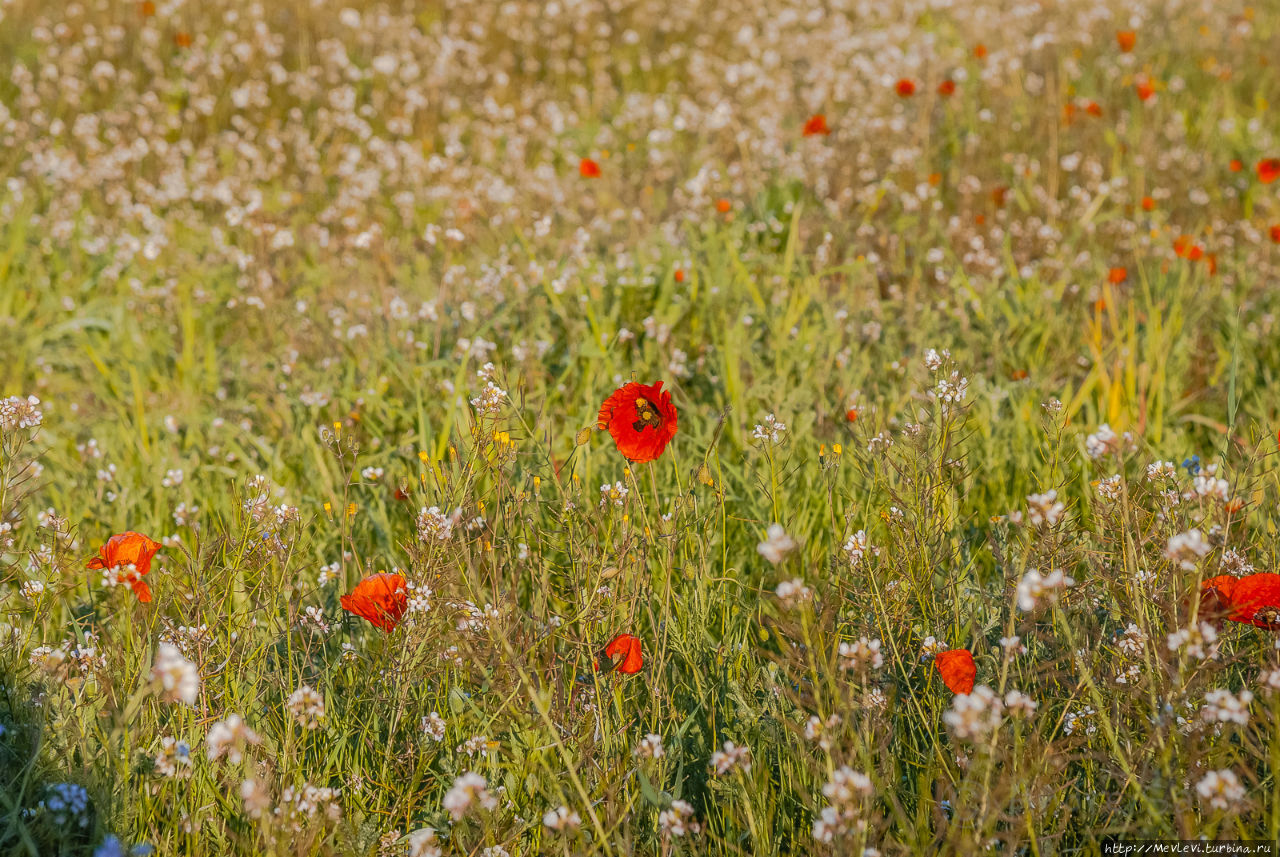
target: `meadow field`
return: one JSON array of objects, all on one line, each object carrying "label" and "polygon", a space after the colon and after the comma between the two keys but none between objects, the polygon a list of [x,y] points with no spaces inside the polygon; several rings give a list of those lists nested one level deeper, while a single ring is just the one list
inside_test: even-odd
[{"label": "meadow field", "polygon": [[1280,437],[1280,4],[1273,0],[476,0],[360,3],[355,0],[0,0],[0,838],[0,855],[366,855],[1094,855],[1109,838],[1280,840]]}]

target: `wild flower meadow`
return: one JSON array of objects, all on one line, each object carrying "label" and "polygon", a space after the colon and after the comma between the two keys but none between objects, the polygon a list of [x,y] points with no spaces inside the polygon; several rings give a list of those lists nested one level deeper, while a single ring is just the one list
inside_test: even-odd
[{"label": "wild flower meadow", "polygon": [[335,0],[0,0],[0,840],[9,855],[742,855],[1093,854],[1106,837],[1280,839],[1280,515],[1280,6],[1231,0],[894,0],[472,0],[448,3]]}]

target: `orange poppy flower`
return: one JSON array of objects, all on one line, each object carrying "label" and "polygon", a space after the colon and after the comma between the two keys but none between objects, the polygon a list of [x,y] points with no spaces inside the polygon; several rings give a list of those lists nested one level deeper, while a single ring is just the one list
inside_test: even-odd
[{"label": "orange poppy flower", "polygon": [[[597,660],[596,666],[598,671],[609,672],[615,669],[624,674],[634,674],[639,672],[643,666],[642,644],[640,639],[633,635],[624,633],[618,635],[606,646]],[[598,664],[601,660],[606,664],[602,669]],[[620,656],[621,660],[613,660]]]},{"label": "orange poppy flower", "polygon": [[1143,101],[1147,101],[1154,95],[1156,90],[1153,82],[1148,79],[1144,78],[1135,82],[1135,88],[1139,98]]},{"label": "orange poppy flower", "polygon": [[140,16],[145,18],[155,16],[156,14],[156,4],[150,0],[141,0],[143,1],[138,3],[138,11]]},{"label": "orange poppy flower", "polygon": [[581,158],[579,168],[580,175],[585,178],[598,178],[601,174],[601,170],[597,162],[589,158]]},{"label": "orange poppy flower", "polygon": [[407,586],[403,575],[395,573],[378,573],[369,576],[360,581],[351,593],[340,597],[341,607],[348,612],[365,619],[384,632],[391,632],[399,623],[408,609]]},{"label": "orange poppy flower", "polygon": [[1242,171],[1244,166],[1242,161],[1239,159],[1232,159],[1229,163],[1229,169],[1233,172],[1238,172]]},{"label": "orange poppy flower", "polygon": [[1271,240],[1275,243],[1280,244],[1280,224],[1270,226],[1269,233]]},{"label": "orange poppy flower", "polygon": [[1102,116],[1103,111],[1100,105],[1094,101],[1090,101],[1086,106],[1086,112],[1091,116],[1097,118]]},{"label": "orange poppy flower", "polygon": [[113,582],[126,584],[131,587],[141,603],[149,603],[152,599],[151,590],[141,578],[149,573],[151,561],[162,545],[137,532],[129,531],[121,534],[113,535],[100,549],[98,555],[88,561],[86,568],[96,570],[103,570],[114,575]]},{"label": "orange poppy flower", "polygon": [[192,37],[190,33],[184,31],[180,31],[174,35],[174,42],[177,47],[182,48],[187,48],[191,46],[192,42]]},{"label": "orange poppy flower", "polygon": [[974,57],[980,60],[985,59],[988,54],[988,48],[983,44],[979,43],[974,47],[973,52]]},{"label": "orange poppy flower", "polygon": [[1203,249],[1199,246],[1193,243],[1192,236],[1183,234],[1173,241],[1173,247],[1177,256],[1181,258],[1185,258],[1194,261],[1198,261],[1203,255]]},{"label": "orange poppy flower", "polygon": [[716,201],[716,205],[717,211],[723,214],[727,214],[731,210],[732,204],[728,199],[722,198]]},{"label": "orange poppy flower", "polygon": [[1151,211],[1155,209],[1156,203],[1152,197],[1148,196],[1143,196],[1141,202],[1141,206],[1144,211]]},{"label": "orange poppy flower", "polygon": [[1118,266],[1110,268],[1108,276],[1108,282],[1115,285],[1123,283],[1127,278],[1127,268]]},{"label": "orange poppy flower", "polygon": [[1270,184],[1280,177],[1280,158],[1267,158],[1259,161],[1256,166],[1257,175],[1260,181],[1265,184]]},{"label": "orange poppy flower", "polygon": [[914,95],[916,89],[916,85],[912,80],[904,78],[897,81],[895,85],[895,90],[898,95],[905,98]]},{"label": "orange poppy flower", "polygon": [[651,461],[658,458],[677,432],[677,411],[668,392],[662,391],[662,380],[652,385],[629,382],[614,392],[600,407],[597,428],[609,431],[621,453],[633,462]]},{"label": "orange poppy flower", "polygon": [[807,137],[809,136],[826,135],[830,133],[824,114],[819,113],[814,115],[807,120],[803,127],[803,135]]},{"label": "orange poppy flower", "polygon": [[976,676],[976,668],[972,654],[967,649],[955,649],[939,653],[935,657],[935,666],[944,683],[954,694],[968,694],[972,692]]},{"label": "orange poppy flower", "polygon": [[674,280],[678,283],[682,283],[685,281],[686,277],[685,273],[683,269],[677,269],[674,273]]},{"label": "orange poppy flower", "polygon": [[950,79],[944,79],[939,85],[937,90],[939,95],[944,96],[950,96],[954,94],[957,88],[956,83]]},{"label": "orange poppy flower", "polygon": [[1116,41],[1121,51],[1127,53],[1132,51],[1136,44],[1136,31],[1116,31]]}]

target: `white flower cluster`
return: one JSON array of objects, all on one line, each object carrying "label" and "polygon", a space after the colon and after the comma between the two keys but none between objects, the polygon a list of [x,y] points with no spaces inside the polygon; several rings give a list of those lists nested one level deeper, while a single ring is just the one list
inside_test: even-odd
[{"label": "white flower cluster", "polygon": [[40,400],[34,396],[23,397],[19,396],[13,396],[0,400],[0,431],[9,431],[29,429],[39,427],[43,419],[43,414],[40,408]]},{"label": "white flower cluster", "polygon": [[851,643],[841,642],[838,647],[839,665],[841,670],[865,673],[871,670],[877,670],[883,667],[884,659],[880,649],[882,645],[880,639],[869,639],[864,636]]},{"label": "white flower cluster", "polygon": [[1205,538],[1199,529],[1192,529],[1169,538],[1165,552],[1165,557],[1185,571],[1195,571],[1199,561],[1211,550],[1211,546]]},{"label": "white flower cluster", "polygon": [[448,540],[452,535],[454,527],[460,519],[462,510],[457,508],[452,515],[445,515],[437,506],[421,508],[417,521],[417,530],[420,540],[427,542]]},{"label": "white flower cluster", "polygon": [[1253,694],[1248,690],[1241,690],[1237,695],[1226,689],[1215,689],[1206,693],[1201,713],[1206,723],[1234,723],[1240,725],[1247,725],[1249,718],[1249,707],[1253,700]]},{"label": "white flower cluster", "polygon": [[1032,569],[1025,573],[1016,590],[1016,598],[1019,609],[1025,612],[1033,611],[1043,604],[1055,602],[1063,591],[1074,584],[1074,580],[1059,570],[1055,570],[1044,576],[1038,570]]},{"label": "white flower cluster", "polygon": [[659,828],[664,839],[680,838],[691,834],[695,835],[701,831],[701,826],[694,818],[694,808],[689,803],[678,799],[672,801],[669,807],[661,811],[658,818]]},{"label": "white flower cluster", "polygon": [[786,609],[793,609],[812,600],[814,592],[798,578],[789,580],[780,582],[776,588],[775,593],[779,600]]},{"label": "white flower cluster", "polygon": [[750,771],[752,764],[751,752],[747,747],[735,745],[732,741],[725,741],[721,750],[714,752],[711,758],[711,765],[717,775],[723,776],[740,769],[745,773]]},{"label": "white flower cluster", "polygon": [[873,795],[874,787],[870,777],[847,766],[843,766],[834,772],[830,781],[824,785],[822,792],[829,804],[821,810],[813,825],[813,836],[818,842],[829,843],[851,831],[862,814],[865,801]]},{"label": "white flower cluster", "polygon": [[310,686],[301,685],[287,698],[286,707],[292,717],[302,726],[307,729],[315,729],[319,727],[325,716],[325,706],[323,697]]},{"label": "white flower cluster", "polygon": [[201,686],[201,679],[196,665],[185,658],[180,650],[171,643],[159,643],[151,675],[162,687],[164,698],[170,701],[180,701],[191,706],[195,705]]},{"label": "white flower cluster", "polygon": [[498,806],[497,799],[488,791],[486,779],[478,773],[469,771],[456,778],[452,786],[443,798],[443,808],[448,811],[455,822],[463,819],[471,810],[474,805],[486,810],[493,810]]},{"label": "white flower cluster", "polygon": [[864,530],[859,530],[848,538],[843,546],[844,551],[851,566],[855,568],[859,567],[868,554],[875,556],[879,554],[879,548],[870,545],[867,535]]},{"label": "white flower cluster", "polygon": [[261,738],[247,725],[239,714],[233,713],[213,724],[206,736],[207,756],[211,762],[225,757],[229,764],[240,764],[247,747],[261,743]]},{"label": "white flower cluster", "polygon": [[766,531],[766,539],[757,545],[757,552],[773,565],[781,563],[785,557],[797,547],[795,540],[789,535],[781,524],[771,523]]},{"label": "white flower cluster", "polygon": [[1232,770],[1217,770],[1208,772],[1196,785],[1196,791],[1200,798],[1209,808],[1224,811],[1239,810],[1246,797],[1246,790]]},{"label": "white flower cluster", "polygon": [[754,428],[752,436],[757,441],[770,443],[775,445],[780,442],[783,434],[787,429],[787,425],[776,419],[774,414],[770,414],[765,417],[763,424],[757,424]]}]

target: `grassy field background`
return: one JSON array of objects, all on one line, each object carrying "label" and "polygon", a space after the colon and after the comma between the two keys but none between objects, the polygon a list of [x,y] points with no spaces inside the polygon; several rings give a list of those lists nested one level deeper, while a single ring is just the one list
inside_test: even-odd
[{"label": "grassy field background", "polygon": [[[1202,620],[1200,582],[1275,567],[1280,289],[1280,8],[1273,3],[709,2],[574,0],[360,5],[335,2],[16,2],[0,12],[0,395],[1,536],[0,849],[11,854],[375,854],[1093,854],[1104,836],[1280,838],[1280,658],[1273,629]],[[629,380],[665,382],[679,411],[678,435],[657,461],[630,465],[595,423],[601,401]],[[84,566],[110,535],[134,530],[159,541],[148,604]],[[389,635],[343,610],[338,599],[366,575],[397,570],[413,585],[411,612]],[[960,698],[941,683],[932,655],[956,647],[973,651],[979,688]],[[593,670],[602,647],[620,632],[641,638],[645,665],[634,676]],[[168,643],[199,673],[199,691],[183,703],[152,670]]]}]

